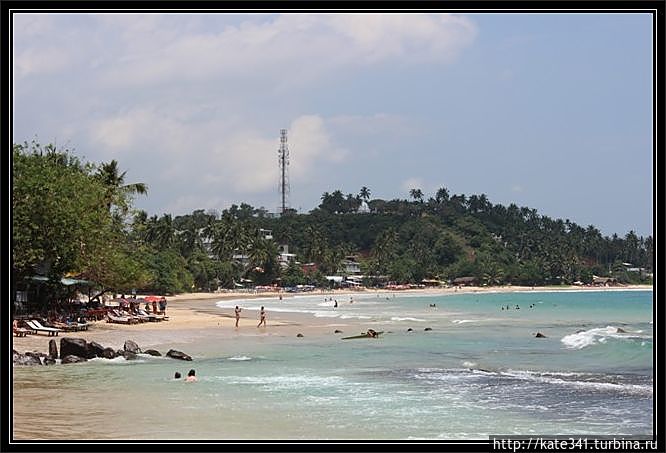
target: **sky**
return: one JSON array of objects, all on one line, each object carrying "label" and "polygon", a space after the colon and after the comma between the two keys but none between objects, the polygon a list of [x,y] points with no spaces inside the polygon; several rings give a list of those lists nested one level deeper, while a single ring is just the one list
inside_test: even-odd
[{"label": "sky", "polygon": [[375,199],[409,199],[409,189],[420,188],[427,200],[442,186],[452,194],[485,194],[492,204],[527,206],[545,215],[599,228],[604,235],[653,235],[652,17],[648,14],[560,13],[523,14],[489,13],[266,14],[61,13],[17,13],[13,15],[12,68],[13,95],[12,142],[33,141],[69,149],[88,162],[101,163],[117,160],[127,183],[144,182],[150,190],[133,204],[151,215],[183,215],[199,209],[220,211],[243,202],[277,213],[280,206],[278,153],[281,129],[288,129],[290,206],[303,213],[317,207],[323,193],[338,190],[356,195],[366,185]]}]

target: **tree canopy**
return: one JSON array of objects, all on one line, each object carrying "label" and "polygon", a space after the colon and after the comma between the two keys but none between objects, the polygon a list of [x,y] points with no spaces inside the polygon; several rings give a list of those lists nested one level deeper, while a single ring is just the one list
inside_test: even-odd
[{"label": "tree canopy", "polygon": [[[595,226],[582,227],[570,221],[539,215],[537,209],[491,203],[486,195],[451,194],[446,187],[439,188],[430,199],[419,189],[409,190],[410,199],[370,199],[371,190],[363,185],[357,195],[345,195],[338,189],[322,194],[320,205],[305,215],[295,212],[271,217],[263,207],[257,208],[245,203],[235,204],[220,213],[198,209],[187,215],[150,215],[132,208],[133,196],[148,193],[144,183],[128,183],[116,160],[98,165],[82,162],[68,150],[32,142],[13,146],[12,227],[13,274],[17,282],[34,275],[48,275],[54,282],[64,276],[75,276],[95,281],[99,291],[127,292],[133,289],[166,293],[236,287],[242,281],[260,285],[325,284],[324,275],[344,274],[344,260],[353,255],[369,283],[389,280],[401,283],[418,283],[425,279],[452,280],[459,277],[475,277],[477,281],[490,285],[513,284],[529,285],[590,283],[593,275],[612,276],[626,283],[649,282],[653,267],[653,238],[639,237],[632,231],[624,236],[604,237]],[[278,247],[285,244],[296,257],[280,266]],[[358,213],[362,200],[367,202],[370,213]],[[265,236],[266,229],[272,232],[271,239]]]}]

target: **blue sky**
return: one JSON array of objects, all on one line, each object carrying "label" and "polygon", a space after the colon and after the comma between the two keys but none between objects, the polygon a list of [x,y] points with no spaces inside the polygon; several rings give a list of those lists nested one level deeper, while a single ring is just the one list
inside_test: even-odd
[{"label": "blue sky", "polygon": [[652,17],[646,14],[290,14],[284,15],[242,14],[56,14],[14,14],[13,55],[13,142],[34,139],[67,147],[90,162],[118,161],[129,182],[146,182],[149,196],[136,198],[135,205],[151,214],[187,214],[196,209],[222,209],[244,202],[276,212],[280,203],[277,153],[280,129],[289,129],[291,206],[305,213],[318,205],[323,192],[337,190],[355,194],[366,185],[374,198],[408,198],[409,188],[420,188],[428,198],[440,187],[468,195],[485,193],[491,202],[536,208],[540,214],[598,227],[604,235],[653,234],[652,76]]}]

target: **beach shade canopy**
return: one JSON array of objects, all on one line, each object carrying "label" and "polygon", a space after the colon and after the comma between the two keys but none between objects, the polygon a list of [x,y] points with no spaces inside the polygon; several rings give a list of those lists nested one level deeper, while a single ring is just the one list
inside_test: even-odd
[{"label": "beach shade canopy", "polygon": [[143,300],[147,302],[158,302],[161,300],[163,300],[163,297],[161,296],[150,295],[143,298]]}]

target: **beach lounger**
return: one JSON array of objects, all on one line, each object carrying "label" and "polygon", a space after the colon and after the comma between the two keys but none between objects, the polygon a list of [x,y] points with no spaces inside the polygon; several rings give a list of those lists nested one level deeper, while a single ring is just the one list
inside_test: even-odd
[{"label": "beach lounger", "polygon": [[107,322],[114,323],[126,324],[130,324],[132,320],[128,317],[122,316],[118,316],[114,314],[110,313],[107,313]]},{"label": "beach lounger", "polygon": [[57,328],[61,330],[66,332],[70,332],[77,331],[78,329],[75,325],[59,322],[50,322],[51,325],[45,327],[50,327]]},{"label": "beach lounger", "polygon": [[164,320],[164,316],[153,314],[148,313],[143,309],[140,308],[138,311],[139,315],[143,317],[152,322],[155,322]]},{"label": "beach lounger", "polygon": [[57,336],[61,329],[47,327],[43,326],[38,320],[27,320],[25,322],[31,330],[35,332],[35,333],[44,332],[48,333],[49,336]]},{"label": "beach lounger", "polygon": [[29,329],[21,328],[23,327],[13,327],[13,333],[18,337],[24,337],[31,332]]},{"label": "beach lounger", "polygon": [[125,318],[129,318],[131,324],[132,323],[137,323],[141,322],[141,319],[137,316],[125,311],[121,311],[115,310],[112,312],[117,316],[123,317]]}]

